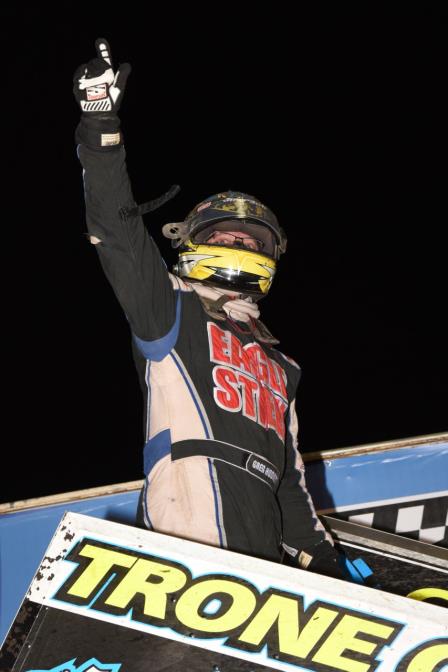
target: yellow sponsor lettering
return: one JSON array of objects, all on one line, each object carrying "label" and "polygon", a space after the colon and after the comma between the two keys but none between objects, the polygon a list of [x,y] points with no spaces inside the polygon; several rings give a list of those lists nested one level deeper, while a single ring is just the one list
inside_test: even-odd
[{"label": "yellow sponsor lettering", "polygon": [[[374,661],[373,657],[379,646],[393,634],[395,628],[374,621],[346,614],[334,628],[312,659],[316,663],[329,666],[347,672],[368,672],[373,669],[372,665]],[[343,655],[347,650],[356,653],[356,659]],[[357,638],[358,634],[362,635],[363,639]],[[370,636],[371,640],[366,639],[366,635]]]},{"label": "yellow sponsor lettering", "polygon": [[[126,608],[138,593],[145,597],[143,611],[144,615],[162,619],[165,618],[167,598],[167,594],[175,592],[183,588],[187,580],[187,575],[177,568],[161,563],[139,558],[105,601],[105,604],[122,609]],[[153,582],[155,577],[158,582]]]},{"label": "yellow sponsor lettering", "polygon": [[[256,607],[256,594],[246,586],[234,580],[213,578],[196,582],[185,591],[178,600],[175,611],[178,620],[188,628],[206,633],[226,633],[233,630],[246,621]],[[203,609],[210,603],[213,598],[221,601],[221,606],[215,615],[207,615]]]},{"label": "yellow sponsor lettering", "polygon": [[239,640],[258,647],[263,641],[272,627],[277,621],[279,647],[282,653],[305,659],[334,620],[339,615],[336,610],[319,607],[303,627],[299,622],[299,600],[281,595],[272,594],[240,635]]},{"label": "yellow sponsor lettering", "polygon": [[448,669],[448,638],[439,638],[428,642],[423,643],[406,655],[397,668],[397,672],[442,672]]},{"label": "yellow sponsor lettering", "polygon": [[79,555],[91,559],[91,561],[67,592],[71,595],[81,598],[88,598],[96,588],[99,588],[103,580],[114,566],[118,566],[128,568],[132,566],[137,559],[124,553],[100,547],[87,544],[79,551]]},{"label": "yellow sponsor lettering", "polygon": [[432,672],[437,669],[440,670],[439,666],[443,663],[448,664],[448,643],[446,644],[441,644],[430,646],[424,650],[419,652],[411,661],[407,667],[405,672]]},{"label": "yellow sponsor lettering", "polygon": [[[243,578],[225,574],[208,574],[193,579],[190,569],[181,563],[133,549],[122,548],[94,539],[81,539],[65,557],[77,566],[53,596],[53,600],[89,608],[117,617],[127,615],[132,621],[167,628],[177,633],[190,634],[199,638],[226,637],[225,646],[256,653],[267,646],[267,656],[312,670],[332,669],[344,672],[373,672],[378,665],[377,656],[381,648],[390,643],[402,628],[402,624],[318,600],[304,608],[303,596],[271,587],[263,593]],[[427,666],[426,672],[440,672],[439,661],[446,652],[447,643],[432,641],[430,647],[422,646],[406,655],[396,672],[420,672]]]}]

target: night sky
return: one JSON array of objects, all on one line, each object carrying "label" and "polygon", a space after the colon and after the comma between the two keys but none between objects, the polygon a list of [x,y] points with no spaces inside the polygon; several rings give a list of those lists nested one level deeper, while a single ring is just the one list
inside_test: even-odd
[{"label": "night sky", "polygon": [[5,409],[3,473],[0,501],[9,501],[142,478],[143,432],[141,394],[132,360],[128,323],[101,269],[95,248],[87,242],[81,171],[73,136],[80,114],[71,90],[74,70],[95,56],[94,39],[105,36],[111,45],[114,66],[130,61],[132,68],[120,112],[134,197],[139,204],[164,193],[173,183],[182,186],[179,196],[144,220],[170,267],[176,258],[160,229],[165,222],[181,220],[198,201],[228,188],[255,195],[275,212],[289,239],[269,296],[260,303],[263,321],[280,340],[279,348],[297,360],[303,370],[298,392],[299,442],[303,453],[448,431],[446,331],[447,121],[448,11],[385,7],[345,9],[321,2],[292,18],[286,4],[246,5],[211,4],[209,14],[193,6],[64,2],[56,14],[36,4],[2,11],[3,166],[10,176],[2,198],[8,214],[3,218],[5,279],[3,298]]}]

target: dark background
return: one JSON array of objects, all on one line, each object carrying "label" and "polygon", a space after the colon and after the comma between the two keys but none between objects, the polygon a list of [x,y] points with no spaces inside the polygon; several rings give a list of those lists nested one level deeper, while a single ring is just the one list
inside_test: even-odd
[{"label": "dark background", "polygon": [[138,204],[157,196],[176,183],[183,187],[176,199],[144,219],[170,266],[176,259],[160,230],[165,221],[179,221],[200,199],[229,188],[255,195],[271,207],[288,233],[289,243],[269,296],[260,305],[263,320],[281,341],[280,349],[300,362],[303,376],[298,390],[299,440],[303,452],[437,433],[447,430],[446,289],[447,160],[447,11],[424,8],[342,7],[318,2],[292,16],[286,3],[268,6],[217,4],[199,7],[134,3],[64,3],[52,11],[33,4],[2,10],[3,168],[8,178],[3,198],[4,284],[3,293],[5,416],[1,502],[141,478],[142,424],[141,394],[132,362],[128,324],[100,267],[94,247],[87,243],[81,172],[73,137],[79,114],[72,92],[72,77],[77,66],[93,58],[95,37],[108,38],[115,67],[126,60],[133,66],[120,112],[134,194]]}]

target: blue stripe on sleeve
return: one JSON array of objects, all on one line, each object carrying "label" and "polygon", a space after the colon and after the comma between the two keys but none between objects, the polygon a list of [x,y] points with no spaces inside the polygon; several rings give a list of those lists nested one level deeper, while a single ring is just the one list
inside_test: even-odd
[{"label": "blue stripe on sleeve", "polygon": [[174,347],[177,341],[180,327],[181,305],[181,294],[179,290],[175,290],[176,295],[176,315],[174,325],[166,335],[156,340],[150,341],[146,341],[141,339],[134,334],[133,337],[140,351],[147,360],[159,361],[163,360]]}]

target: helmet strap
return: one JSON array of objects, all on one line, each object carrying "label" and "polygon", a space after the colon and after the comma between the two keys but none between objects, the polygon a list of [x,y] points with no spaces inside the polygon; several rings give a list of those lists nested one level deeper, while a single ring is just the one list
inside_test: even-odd
[{"label": "helmet strap", "polygon": [[270,345],[279,344],[280,340],[276,339],[261,320],[251,317],[248,324],[249,328],[248,330],[243,329],[237,322],[228,316],[227,317],[228,321],[231,322],[236,331],[240,333],[247,334],[252,333],[255,338],[259,341]]},{"label": "helmet strap", "polygon": [[227,320],[227,315],[223,309],[223,306],[226,302],[231,300],[231,297],[227,295],[222,295],[216,300],[207,298],[198,294],[198,296],[202,303],[205,310],[210,316],[220,320]]},{"label": "helmet strap", "polygon": [[233,300],[227,295],[223,295],[216,300],[209,299],[203,296],[198,295],[207,314],[216,319],[223,321],[227,319],[239,333],[247,334],[252,333],[257,340],[270,345],[279,344],[279,340],[275,338],[266,326],[261,320],[251,317],[247,325],[250,329],[244,329],[234,320],[224,312],[223,305],[227,302]]},{"label": "helmet strap", "polygon": [[267,327],[261,320],[250,317],[251,330],[256,339],[262,342],[272,345],[281,343],[280,341],[274,337]]}]

